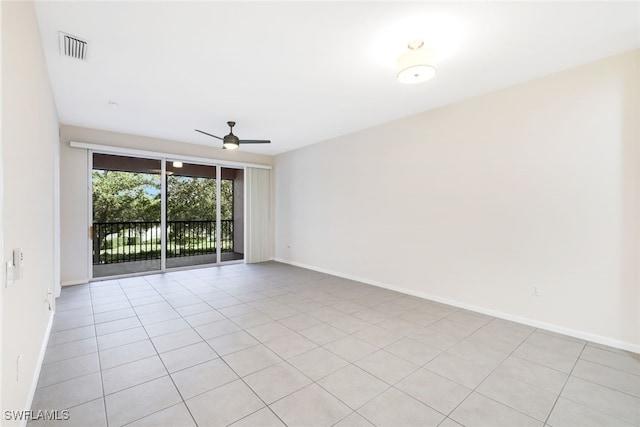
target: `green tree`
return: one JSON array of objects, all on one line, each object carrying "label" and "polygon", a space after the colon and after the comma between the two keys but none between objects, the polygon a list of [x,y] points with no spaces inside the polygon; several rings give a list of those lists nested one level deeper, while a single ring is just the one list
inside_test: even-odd
[{"label": "green tree", "polygon": [[[169,176],[167,179],[167,216],[170,221],[207,220],[214,221],[216,216],[216,189],[215,180],[210,178],[177,176]],[[229,180],[221,180],[221,219],[233,219],[233,181]]]},{"label": "green tree", "polygon": [[221,220],[230,220],[234,218],[234,181],[232,180],[225,179],[221,181]]},{"label": "green tree", "polygon": [[180,176],[169,176],[167,179],[167,217],[169,221],[208,220],[214,220],[216,215],[216,191],[215,180],[210,178],[203,178]]},{"label": "green tree", "polygon": [[[158,223],[157,225],[147,224],[147,229],[158,228],[161,218],[161,176],[157,174],[104,170],[93,170],[93,223],[108,223],[141,221]],[[167,175],[167,221],[214,221],[216,217],[216,182],[213,178]],[[124,243],[125,236],[112,236],[126,231],[128,242],[135,240],[133,245],[137,245],[142,237],[140,229],[126,224],[115,227],[109,226],[97,226],[94,230],[94,263],[99,263],[101,253],[105,250],[111,250],[127,244],[129,252],[133,243]],[[205,239],[210,239],[203,230],[211,230],[210,226],[197,226],[183,225],[182,228],[169,227],[169,239],[179,239],[179,245],[196,243],[200,244]],[[221,180],[221,220],[233,220],[233,194],[234,184],[232,180]],[[135,230],[134,237],[131,236],[131,230]]]},{"label": "green tree", "polygon": [[92,175],[93,181],[93,221],[97,223],[135,221],[160,221],[161,212],[160,207],[161,200],[160,195],[160,175],[107,170],[94,170]]},{"label": "green tree", "polygon": [[[161,214],[160,175],[153,174],[107,170],[94,170],[92,174],[93,192],[93,223],[107,223],[137,221],[159,222]],[[94,230],[93,242],[94,248],[94,264],[99,263],[101,253],[107,243],[106,236],[113,233],[114,229],[107,226],[96,226]],[[116,237],[115,243],[111,240],[111,245],[120,246],[120,237]]]}]

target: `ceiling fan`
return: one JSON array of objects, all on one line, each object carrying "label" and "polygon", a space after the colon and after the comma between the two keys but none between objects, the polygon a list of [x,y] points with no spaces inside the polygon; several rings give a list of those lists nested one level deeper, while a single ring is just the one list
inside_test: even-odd
[{"label": "ceiling fan", "polygon": [[219,139],[223,141],[223,149],[229,149],[231,150],[239,148],[239,144],[256,144],[271,143],[271,140],[240,140],[237,136],[233,134],[233,127],[237,124],[233,121],[228,121],[227,123],[230,128],[230,133],[222,138],[200,130],[196,129],[194,131]]}]

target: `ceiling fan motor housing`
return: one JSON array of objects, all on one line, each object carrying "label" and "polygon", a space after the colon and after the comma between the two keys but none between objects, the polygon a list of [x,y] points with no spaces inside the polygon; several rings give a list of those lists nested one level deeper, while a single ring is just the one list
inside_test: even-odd
[{"label": "ceiling fan motor housing", "polygon": [[224,136],[223,140],[224,144],[231,144],[238,145],[239,143],[239,138],[235,135],[231,133],[231,134]]},{"label": "ceiling fan motor housing", "polygon": [[240,143],[240,141],[238,137],[231,132],[228,135],[224,136],[223,141],[223,149],[229,149],[234,150],[238,148]]}]

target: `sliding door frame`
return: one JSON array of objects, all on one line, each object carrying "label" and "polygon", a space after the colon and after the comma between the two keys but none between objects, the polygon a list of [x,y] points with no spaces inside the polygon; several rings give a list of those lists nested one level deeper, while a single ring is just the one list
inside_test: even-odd
[{"label": "sliding door frame", "polygon": [[160,271],[163,272],[167,270],[166,261],[167,239],[167,193],[166,158],[162,158],[161,161],[161,267]]},{"label": "sliding door frame", "polygon": [[94,154],[103,154],[121,156],[160,161],[161,199],[161,216],[160,223],[161,246],[160,269],[102,277],[96,278],[93,274],[93,257],[89,256],[88,263],[89,281],[94,279],[107,280],[114,278],[160,273],[166,271],[166,199],[166,159],[155,156],[147,156],[132,154],[123,154],[113,151],[107,151],[87,149],[88,161],[88,195],[87,199],[88,205],[88,241],[88,245],[87,249],[89,254],[93,253],[93,209],[93,158]]},{"label": "sliding door frame", "polygon": [[93,267],[93,241],[94,237],[93,222],[93,154],[94,154],[93,150],[87,150],[87,162],[88,166],[87,177],[87,194],[88,216],[87,220],[88,224],[87,231],[88,239],[86,253],[89,255],[87,260],[88,264],[87,268],[89,281],[94,278]]},{"label": "sliding door frame", "polygon": [[[245,256],[242,260],[221,262],[221,180],[223,167],[243,170],[245,175],[244,190],[246,199],[247,193],[246,169],[249,167],[267,169],[271,170],[273,166],[257,164],[218,160],[177,154],[133,149],[70,141],[70,147],[75,148],[82,148],[87,150],[87,167],[88,190],[87,195],[88,211],[87,226],[87,253],[91,254],[93,250],[93,237],[89,231],[93,224],[93,154],[106,154],[160,160],[161,166],[161,269],[144,272],[120,275],[100,277],[100,280],[108,280],[114,278],[150,274],[187,269],[197,267],[216,266],[246,262],[246,249],[248,228],[247,227],[247,203],[244,207],[244,237]],[[216,167],[216,263],[196,266],[167,268],[166,263],[166,237],[166,208],[166,162],[170,160],[174,160]],[[93,280],[93,256],[88,256],[88,275],[89,281]]]},{"label": "sliding door frame", "polygon": [[221,233],[222,229],[221,224],[222,219],[221,212],[221,186],[222,166],[216,166],[216,228],[216,266],[221,264],[222,249],[221,244]]}]

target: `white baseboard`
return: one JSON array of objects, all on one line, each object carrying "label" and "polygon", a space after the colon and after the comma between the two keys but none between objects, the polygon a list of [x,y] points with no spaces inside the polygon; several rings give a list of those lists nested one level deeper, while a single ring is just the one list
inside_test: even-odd
[{"label": "white baseboard", "polygon": [[[43,340],[34,375],[31,386],[29,392],[26,406],[24,411],[28,411],[31,409],[36,391],[39,378],[45,355],[53,324],[54,314],[51,310],[48,323]],[[27,419],[21,421],[20,426],[25,427],[27,424]]]},{"label": "white baseboard", "polygon": [[89,279],[82,279],[84,280],[68,281],[63,281],[61,284],[62,287],[78,285],[85,284],[89,283]]},{"label": "white baseboard", "polygon": [[584,331],[577,330],[524,317],[514,315],[445,298],[376,281],[369,279],[346,274],[310,265],[287,260],[280,258],[273,258],[273,260],[279,262],[347,279],[352,280],[417,297],[445,304],[502,319],[511,321],[557,333],[616,348],[636,353],[640,353],[640,345],[626,342],[595,334]]}]

